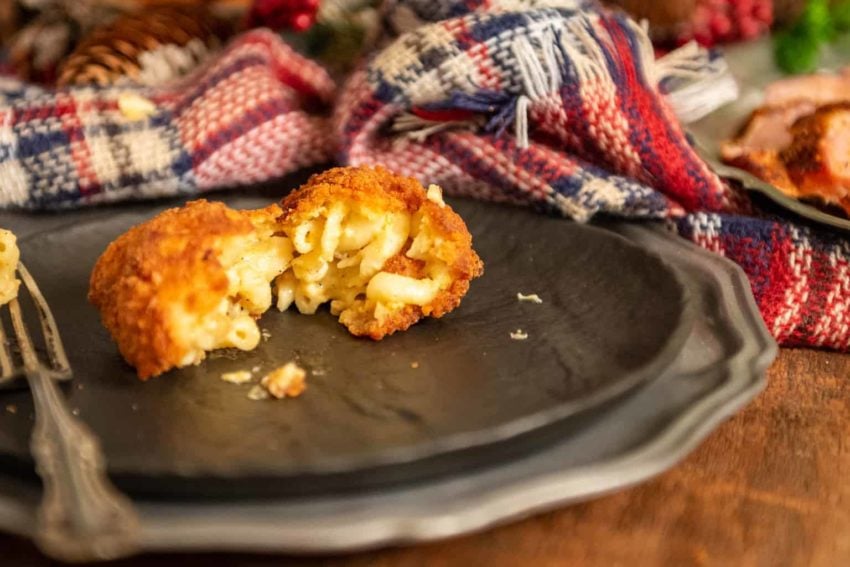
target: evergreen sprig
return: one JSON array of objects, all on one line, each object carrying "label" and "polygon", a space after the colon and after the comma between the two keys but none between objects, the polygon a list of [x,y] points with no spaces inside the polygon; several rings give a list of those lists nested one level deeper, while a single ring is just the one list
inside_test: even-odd
[{"label": "evergreen sprig", "polygon": [[777,64],[784,72],[793,74],[810,72],[816,69],[823,45],[835,41],[840,35],[850,31],[850,0],[832,3],[828,0],[809,0],[800,17],[794,25],[774,35],[774,53]]}]

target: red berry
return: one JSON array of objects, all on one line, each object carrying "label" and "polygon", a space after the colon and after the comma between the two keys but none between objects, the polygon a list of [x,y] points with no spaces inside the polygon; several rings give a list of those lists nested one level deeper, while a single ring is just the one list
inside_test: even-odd
[{"label": "red berry", "polygon": [[319,0],[255,0],[252,7],[250,20],[253,25],[263,25],[275,28],[290,28],[300,31],[306,30],[314,23],[319,5]]},{"label": "red berry", "polygon": [[291,27],[297,31],[303,31],[309,28],[313,23],[314,19],[312,15],[305,13],[301,13],[294,17],[291,23]]},{"label": "red berry", "polygon": [[754,21],[750,20],[742,20],[739,24],[740,35],[742,39],[750,39],[758,35],[762,29],[760,25]]},{"label": "red berry", "polygon": [[728,16],[724,14],[716,13],[711,19],[709,23],[709,30],[718,38],[724,38],[732,32],[732,24]]},{"label": "red berry", "polygon": [[750,13],[754,4],[755,4],[754,0],[738,0],[732,4],[731,7],[735,12],[739,14]]},{"label": "red berry", "polygon": [[772,23],[773,15],[773,5],[769,2],[763,0],[755,3],[752,12],[753,16],[764,23],[769,25]]}]

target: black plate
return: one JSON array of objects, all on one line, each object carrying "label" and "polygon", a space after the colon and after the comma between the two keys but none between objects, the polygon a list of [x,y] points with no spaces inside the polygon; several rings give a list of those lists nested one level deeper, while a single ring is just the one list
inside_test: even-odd
[{"label": "black plate", "polygon": [[[429,320],[379,343],[353,338],[325,311],[313,316],[271,312],[260,321],[272,336],[253,353],[234,353],[142,383],[122,361],[94,311],[85,301],[89,273],[97,256],[114,237],[154,213],[154,207],[137,207],[86,223],[87,212],[66,217],[72,223],[22,241],[22,256],[54,309],[75,371],[75,382],[68,387],[68,403],[100,435],[113,477],[122,488],[136,491],[252,494],[357,489],[481,465],[529,448],[553,433],[552,425],[612,399],[660,373],[678,352],[693,322],[685,290],[674,270],[659,258],[606,231],[507,207],[460,201],[455,206],[468,221],[487,274],[475,283],[460,309],[441,320]],[[220,381],[220,373],[260,365],[264,371],[294,358],[312,372],[307,392],[297,400],[251,402],[246,396],[249,388]],[[0,403],[16,405],[17,413],[0,412],[0,462],[29,464],[28,443],[32,409],[27,392],[3,393]],[[516,292],[540,294],[543,305],[517,302]],[[528,341],[514,341],[508,335],[519,327],[529,334]],[[238,206],[256,206],[262,203],[246,198],[232,202]]]},{"label": "black plate", "polygon": [[[636,225],[616,225],[611,227],[661,255],[680,271],[689,290],[696,321],[675,361],[656,379],[612,404],[571,418],[571,434],[537,452],[507,462],[409,486],[384,487],[380,492],[282,499],[271,498],[197,502],[133,499],[143,527],[141,549],[147,552],[257,552],[336,553],[443,538],[482,529],[559,506],[585,500],[642,482],[676,465],[722,422],[758,394],[766,383],[765,372],[778,350],[762,321],[743,270],[731,262],[671,234]],[[0,529],[32,539],[41,495],[39,487],[0,472]]]}]

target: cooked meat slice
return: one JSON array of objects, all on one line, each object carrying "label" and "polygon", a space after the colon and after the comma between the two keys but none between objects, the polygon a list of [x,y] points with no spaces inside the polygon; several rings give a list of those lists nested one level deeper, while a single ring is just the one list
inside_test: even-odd
[{"label": "cooked meat slice", "polygon": [[850,66],[838,74],[815,74],[776,81],[766,89],[764,106],[754,111],[736,138],[721,144],[722,161],[746,170],[795,198],[810,198],[826,204],[839,206],[849,213],[850,190],[850,99]]},{"label": "cooked meat slice", "polygon": [[809,114],[815,110],[816,106],[809,101],[799,100],[779,106],[771,106],[761,107],[755,110],[734,140],[724,142],[721,147],[722,157],[726,160],[732,160],[752,150],[781,150],[791,144],[793,137],[790,130],[793,124],[800,118]]},{"label": "cooked meat slice", "polygon": [[841,204],[850,194],[850,103],[838,103],[818,108],[814,113],[799,120],[790,128],[794,140],[788,147],[780,152],[780,156],[792,181],[796,186],[800,195],[818,197],[831,204]]},{"label": "cooked meat slice", "polygon": [[769,85],[765,90],[765,96],[763,104],[767,106],[780,106],[800,100],[804,100],[816,106],[834,103],[850,99],[850,67],[846,67],[840,74],[821,73],[792,77],[777,81]]},{"label": "cooked meat slice", "polygon": [[756,177],[772,185],[792,197],[801,197],[799,190],[789,176],[784,163],[781,159],[778,150],[766,150],[752,149],[739,153],[733,158],[723,159],[726,163],[747,171]]}]

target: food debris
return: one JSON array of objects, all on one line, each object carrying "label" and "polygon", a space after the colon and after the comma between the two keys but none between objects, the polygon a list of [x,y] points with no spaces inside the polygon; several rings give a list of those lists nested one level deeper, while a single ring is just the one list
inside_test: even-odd
[{"label": "food debris", "polygon": [[302,394],[306,388],[306,371],[295,363],[291,361],[267,374],[261,381],[261,385],[275,398],[280,399],[287,397],[296,397]]},{"label": "food debris", "polygon": [[73,408],[71,411],[71,412],[74,416],[78,416],[80,415],[80,411],[79,408]]},{"label": "food debris", "polygon": [[268,399],[269,395],[268,391],[261,385],[254,385],[248,393],[247,397],[252,400],[256,401]]},{"label": "food debris", "polygon": [[432,183],[428,188],[426,192],[426,198],[430,201],[438,205],[439,207],[443,208],[447,205],[444,201],[441,187]]},{"label": "food debris", "polygon": [[542,304],[543,302],[539,295],[535,293],[529,294],[528,295],[518,292],[517,297],[518,301],[523,302],[529,302],[537,304]]},{"label": "food debris", "polygon": [[267,329],[263,328],[262,330],[261,328],[261,336],[264,341],[267,341],[271,336],[271,332]]},{"label": "food debris", "polygon": [[326,375],[326,370],[321,368],[316,368],[311,370],[311,374],[315,376],[322,376]]},{"label": "food debris", "polygon": [[252,377],[252,372],[245,370],[242,370],[233,372],[223,373],[220,377],[223,381],[228,382],[234,384],[242,384],[246,383],[250,381]]},{"label": "food debris", "polygon": [[515,331],[510,333],[510,338],[514,340],[524,340],[528,339],[528,334],[524,331],[520,329],[518,329]]},{"label": "food debris", "polygon": [[156,105],[150,100],[136,93],[128,92],[119,95],[118,102],[118,107],[123,116],[132,121],[137,121],[146,119],[156,111]]},{"label": "food debris", "polygon": [[258,371],[262,368],[259,365],[252,367],[251,372],[253,373],[260,372]]},{"label": "food debris", "polygon": [[415,361],[410,364],[411,368],[416,369],[419,367],[419,363]]},{"label": "food debris", "polygon": [[17,406],[13,404],[7,404],[5,408],[6,412],[13,414],[13,415],[17,413]]}]

